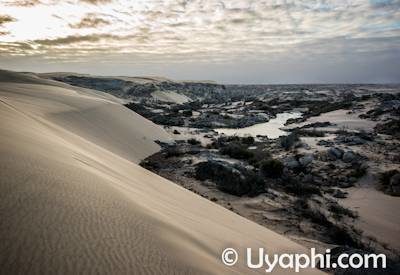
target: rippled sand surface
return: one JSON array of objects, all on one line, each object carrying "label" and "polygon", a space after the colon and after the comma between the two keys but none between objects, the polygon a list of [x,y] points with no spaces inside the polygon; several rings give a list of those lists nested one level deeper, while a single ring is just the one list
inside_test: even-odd
[{"label": "rippled sand surface", "polygon": [[[232,268],[225,267],[220,260],[220,254],[224,247],[236,247],[240,251],[246,247],[266,247],[270,253],[305,252],[304,248],[281,236],[249,221],[170,182],[140,167],[135,163],[160,149],[154,140],[168,141],[169,137],[161,128],[120,105],[118,100],[102,93],[67,86],[21,74],[0,71],[0,274],[251,274],[251,270],[244,268],[243,258]],[[276,274],[287,274],[287,270],[277,270]],[[319,273],[318,271],[304,270],[305,274]],[[256,270],[264,274],[264,269]]]}]

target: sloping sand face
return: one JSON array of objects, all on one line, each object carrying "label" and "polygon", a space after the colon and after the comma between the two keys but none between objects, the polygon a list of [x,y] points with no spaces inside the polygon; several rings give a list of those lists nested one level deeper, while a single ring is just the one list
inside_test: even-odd
[{"label": "sloping sand face", "polygon": [[360,186],[350,188],[348,189],[349,197],[340,202],[346,207],[354,209],[360,215],[356,222],[358,227],[363,230],[364,235],[375,237],[380,242],[388,245],[388,247],[393,248],[398,251],[400,251],[400,240],[398,236],[400,235],[400,221],[398,212],[394,209],[399,209],[400,205],[400,199],[397,197],[388,195],[376,189],[375,186],[378,180],[377,178],[368,175],[361,179]]},{"label": "sloping sand face", "polygon": [[[251,270],[246,268],[242,258],[234,267],[228,268],[221,263],[220,254],[225,247],[233,247],[244,253],[244,247],[264,247],[271,253],[306,252],[304,248],[275,233],[253,223],[186,190],[142,168],[136,164],[140,159],[159,150],[153,139],[168,141],[168,137],[162,129],[101,94],[87,93],[40,83],[31,84],[16,73],[17,83],[0,82],[0,273],[9,274],[230,274],[250,274]],[[304,274],[320,274],[315,270],[304,270]],[[276,274],[287,274],[288,270],[276,270]]]}]

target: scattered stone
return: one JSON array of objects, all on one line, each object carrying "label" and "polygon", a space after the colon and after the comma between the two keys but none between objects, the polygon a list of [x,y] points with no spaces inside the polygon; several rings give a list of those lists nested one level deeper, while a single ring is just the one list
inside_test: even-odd
[{"label": "scattered stone", "polygon": [[178,135],[181,133],[179,131],[175,129],[173,132],[173,134]]}]

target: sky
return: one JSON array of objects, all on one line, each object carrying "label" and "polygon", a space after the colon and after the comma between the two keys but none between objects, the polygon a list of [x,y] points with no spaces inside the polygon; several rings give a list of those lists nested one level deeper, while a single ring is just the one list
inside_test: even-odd
[{"label": "sky", "polygon": [[163,76],[179,80],[214,80],[222,83],[265,84],[288,83],[400,83],[400,0],[93,0],[0,0],[0,68],[21,71],[48,72],[53,71],[66,71],[105,75],[150,76]]}]

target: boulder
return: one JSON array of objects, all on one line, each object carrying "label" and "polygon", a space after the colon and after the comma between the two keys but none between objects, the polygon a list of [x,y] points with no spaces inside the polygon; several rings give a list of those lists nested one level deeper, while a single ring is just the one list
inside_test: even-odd
[{"label": "boulder", "polygon": [[328,156],[330,160],[334,160],[341,159],[343,155],[343,150],[337,147],[333,147],[328,149]]},{"label": "boulder", "polygon": [[310,155],[306,155],[300,158],[299,161],[301,165],[305,167],[309,165],[313,162],[314,158],[313,155],[309,154]]},{"label": "boulder", "polygon": [[299,167],[300,167],[300,163],[293,157],[289,157],[285,159],[284,160],[284,166],[290,169],[295,169]]},{"label": "boulder", "polygon": [[362,145],[366,143],[367,142],[363,139],[359,137],[355,136],[348,136],[350,137],[345,137],[344,142],[345,143],[351,146],[352,145]]},{"label": "boulder", "polygon": [[352,151],[348,151],[343,154],[343,161],[347,163],[355,162],[355,161],[359,160],[359,156]]},{"label": "boulder", "polygon": [[306,144],[308,143],[303,142],[298,144],[300,148],[305,148],[303,149],[310,150],[311,149],[310,145]]}]

